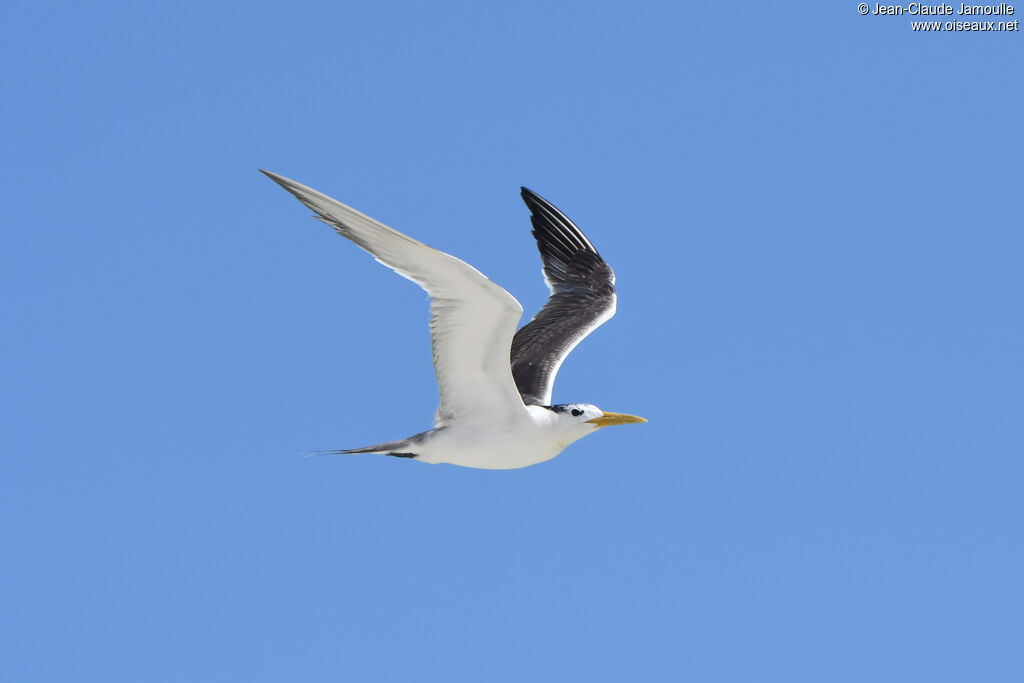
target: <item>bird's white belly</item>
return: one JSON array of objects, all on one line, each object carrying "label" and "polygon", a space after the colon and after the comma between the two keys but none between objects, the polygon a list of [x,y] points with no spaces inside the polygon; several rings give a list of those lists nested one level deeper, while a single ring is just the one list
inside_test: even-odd
[{"label": "bird's white belly", "polygon": [[549,460],[559,454],[569,444],[549,431],[532,424],[520,424],[498,428],[493,425],[455,425],[437,432],[418,449],[418,460],[430,463],[446,463],[469,467],[488,469],[513,469],[525,467]]}]

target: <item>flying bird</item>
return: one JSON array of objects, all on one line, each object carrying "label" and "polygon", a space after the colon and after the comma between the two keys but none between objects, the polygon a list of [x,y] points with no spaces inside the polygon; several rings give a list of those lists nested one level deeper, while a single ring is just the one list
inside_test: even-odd
[{"label": "flying bird", "polygon": [[421,286],[430,296],[433,361],[441,398],[432,429],[401,440],[352,449],[326,451],[334,454],[373,453],[485,469],[516,469],[550,460],[577,440],[605,426],[647,422],[642,417],[605,411],[586,403],[552,404],[552,385],[562,362],[582,339],[614,315],[616,309],[615,274],[580,229],[551,203],[524,187],[520,192],[531,213],[531,220],[551,296],[531,322],[515,331],[524,309],[513,296],[465,262],[411,238],[319,192],[287,178],[261,169],[263,173],[297,198],[322,221],[393,270]]}]

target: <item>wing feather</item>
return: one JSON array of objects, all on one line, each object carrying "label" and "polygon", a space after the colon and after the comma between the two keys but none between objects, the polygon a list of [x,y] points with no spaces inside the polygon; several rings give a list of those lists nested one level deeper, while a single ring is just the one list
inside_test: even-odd
[{"label": "wing feather", "polygon": [[440,403],[435,422],[439,427],[452,420],[525,413],[525,407],[516,388],[508,361],[513,335],[523,310],[519,302],[506,291],[463,261],[411,238],[317,191],[277,174],[262,171],[314,212],[317,218],[374,256],[378,261],[421,286],[430,296],[433,359],[440,392]]},{"label": "wing feather", "polygon": [[615,278],[612,270],[578,227],[553,205],[526,188],[522,188],[522,198],[531,211],[531,221],[543,264],[543,273],[551,294],[546,304],[531,321],[517,332],[513,340],[511,352],[512,373],[523,401],[528,405],[551,405],[552,389],[555,377],[563,361],[579,342],[614,314],[616,307]]}]

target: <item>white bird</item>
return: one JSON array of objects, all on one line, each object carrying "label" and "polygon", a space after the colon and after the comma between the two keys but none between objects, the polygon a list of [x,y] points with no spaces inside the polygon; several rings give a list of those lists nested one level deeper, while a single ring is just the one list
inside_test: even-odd
[{"label": "white bird", "polygon": [[373,453],[485,469],[519,469],[551,459],[575,441],[605,426],[647,422],[641,417],[604,411],[591,404],[551,404],[553,380],[564,359],[584,337],[614,315],[616,307],[615,275],[580,229],[553,205],[524,187],[521,194],[529,209],[551,297],[530,323],[515,331],[524,309],[514,297],[467,263],[409,237],[309,187],[270,172],[261,171],[315,212],[317,218],[401,275],[420,285],[430,297],[433,362],[441,396],[433,429],[404,439],[356,449],[327,451],[336,454]]}]

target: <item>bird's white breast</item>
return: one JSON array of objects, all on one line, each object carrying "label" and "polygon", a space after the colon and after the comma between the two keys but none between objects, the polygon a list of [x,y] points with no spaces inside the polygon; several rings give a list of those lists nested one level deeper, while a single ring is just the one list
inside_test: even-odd
[{"label": "bird's white breast", "polygon": [[572,442],[585,434],[570,435],[560,428],[554,412],[538,406],[528,406],[525,418],[498,422],[455,422],[434,434],[418,448],[418,459],[430,463],[446,463],[469,467],[488,469],[513,469],[527,467],[553,458]]}]

